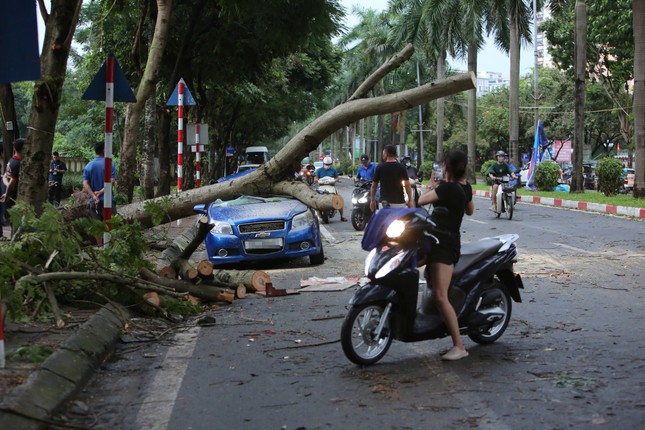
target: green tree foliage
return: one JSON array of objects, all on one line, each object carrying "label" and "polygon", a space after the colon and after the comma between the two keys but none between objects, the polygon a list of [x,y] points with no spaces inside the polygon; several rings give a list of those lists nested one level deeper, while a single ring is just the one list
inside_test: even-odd
[{"label": "green tree foliage", "polygon": [[598,185],[599,191],[603,192],[606,196],[615,195],[623,184],[623,180],[622,176],[623,172],[623,168],[622,164],[618,159],[607,157],[600,159],[596,165],[595,171],[598,178]]},{"label": "green tree foliage", "polygon": [[533,181],[538,190],[545,191],[552,191],[558,184],[560,176],[560,166],[552,161],[548,160],[540,163],[536,166],[533,176]]},{"label": "green tree foliage", "polygon": [[495,164],[498,161],[494,160],[487,160],[482,164],[479,174],[483,177],[486,184],[488,185],[492,185],[492,181],[490,177],[486,174],[491,165]]}]

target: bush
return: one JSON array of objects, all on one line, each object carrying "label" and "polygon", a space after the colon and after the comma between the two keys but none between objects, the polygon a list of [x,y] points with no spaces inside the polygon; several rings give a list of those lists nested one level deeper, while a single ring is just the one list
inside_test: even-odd
[{"label": "bush", "polygon": [[420,167],[421,172],[423,173],[423,177],[426,181],[431,179],[432,177],[433,162],[431,161],[425,161]]},{"label": "bush", "polygon": [[533,176],[533,182],[537,189],[543,191],[552,191],[558,184],[560,176],[560,166],[552,161],[548,160],[540,163],[536,166]]},{"label": "bush", "polygon": [[496,163],[496,160],[486,160],[482,165],[480,169],[480,173],[484,180],[487,185],[492,185],[492,181],[491,179],[486,173],[490,166]]},{"label": "bush", "polygon": [[618,159],[612,158],[601,158],[596,165],[595,173],[598,179],[598,189],[606,196],[614,195],[618,192],[623,184],[623,180],[622,176],[623,172],[623,168],[622,164]]}]

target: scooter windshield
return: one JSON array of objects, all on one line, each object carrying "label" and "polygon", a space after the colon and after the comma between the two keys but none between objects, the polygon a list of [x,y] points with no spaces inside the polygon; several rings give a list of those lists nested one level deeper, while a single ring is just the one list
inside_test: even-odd
[{"label": "scooter windshield", "polygon": [[413,208],[381,208],[371,218],[365,229],[365,232],[361,244],[363,250],[370,251],[374,248],[377,247],[385,235],[387,229],[392,222],[397,219],[416,212],[419,209]]}]

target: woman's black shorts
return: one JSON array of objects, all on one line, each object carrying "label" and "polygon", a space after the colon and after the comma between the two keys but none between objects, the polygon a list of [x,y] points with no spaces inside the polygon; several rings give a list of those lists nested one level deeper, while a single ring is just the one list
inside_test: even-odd
[{"label": "woman's black shorts", "polygon": [[427,262],[434,262],[441,263],[449,265],[455,265],[459,259],[460,253],[460,248],[441,246],[443,245],[439,244],[433,246],[430,251],[427,255]]}]

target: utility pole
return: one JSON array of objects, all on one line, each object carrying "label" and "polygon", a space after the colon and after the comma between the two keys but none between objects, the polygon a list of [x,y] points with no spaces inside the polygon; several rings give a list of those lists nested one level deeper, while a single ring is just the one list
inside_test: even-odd
[{"label": "utility pole", "polygon": [[[419,163],[423,164],[424,160],[424,146],[422,130],[423,128],[422,108],[421,104],[418,106],[419,130],[419,138],[420,146]],[[418,59],[416,64],[417,78],[417,82],[418,86],[421,86],[420,79],[420,71],[419,62]]]}]

